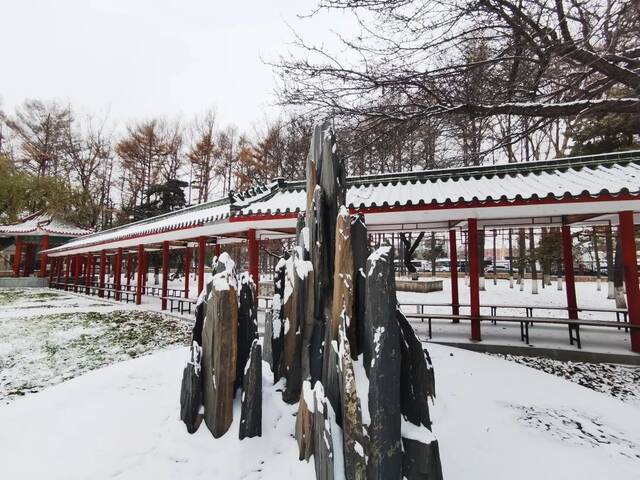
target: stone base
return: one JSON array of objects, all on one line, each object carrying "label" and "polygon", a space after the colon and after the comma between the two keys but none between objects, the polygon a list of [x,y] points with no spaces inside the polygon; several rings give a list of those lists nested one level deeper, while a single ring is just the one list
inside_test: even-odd
[{"label": "stone base", "polygon": [[10,277],[8,278],[4,277],[0,279],[0,288],[47,288],[49,284],[49,278],[31,277],[16,277],[18,278]]},{"label": "stone base", "polygon": [[425,293],[443,290],[443,280],[439,279],[423,279],[419,280],[397,279],[396,277],[396,291],[404,291]]}]

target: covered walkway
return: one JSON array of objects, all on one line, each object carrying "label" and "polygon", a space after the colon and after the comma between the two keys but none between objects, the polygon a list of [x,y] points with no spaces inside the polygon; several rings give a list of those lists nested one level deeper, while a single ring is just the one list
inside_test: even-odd
[{"label": "covered walkway", "polygon": [[[571,228],[604,224],[618,230],[624,257],[630,344],[634,353],[640,351],[640,291],[638,285],[635,228],[640,210],[640,151],[569,158],[541,162],[351,177],[347,179],[347,203],[352,214],[363,214],[370,234],[421,231],[448,231],[451,248],[453,286],[457,284],[457,245],[463,234],[467,237],[470,273],[468,319],[460,313],[459,288],[451,288],[450,320],[468,322],[472,341],[482,340],[482,322],[479,281],[480,275],[479,232],[492,229],[519,228],[533,229],[556,227],[561,229],[566,289],[566,313],[570,336],[579,335],[579,308],[574,281]],[[278,180],[267,186],[262,186],[212,202],[80,238],[62,246],[46,251],[52,263],[51,278],[56,285],[90,288],[96,282],[96,293],[102,296],[111,291],[117,300],[132,297],[139,305],[146,288],[147,257],[150,251],[160,251],[162,262],[162,284],[159,291],[163,309],[169,308],[172,296],[167,283],[171,253],[181,249],[187,274],[191,264],[191,251],[195,250],[197,281],[196,292],[203,291],[207,247],[217,255],[226,244],[241,242],[247,246],[249,271],[257,285],[259,278],[259,243],[265,239],[291,237],[294,233],[298,215],[304,212],[307,194],[304,183]],[[134,268],[138,273],[135,285],[122,285],[122,271],[129,280]],[[111,267],[116,275],[112,289],[106,285],[106,275]],[[180,296],[188,299],[190,286],[187,281]]]}]

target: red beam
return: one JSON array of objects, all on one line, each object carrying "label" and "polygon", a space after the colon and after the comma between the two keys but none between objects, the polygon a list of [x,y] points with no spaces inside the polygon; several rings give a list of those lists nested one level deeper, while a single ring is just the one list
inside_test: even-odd
[{"label": "red beam", "polygon": [[[479,284],[479,272],[480,264],[478,242],[477,219],[471,217],[468,221],[469,266],[470,282],[470,312],[472,316],[480,316]],[[480,320],[471,320],[471,340],[481,341]]]},{"label": "red beam", "polygon": [[165,240],[162,244],[162,286],[161,307],[162,311],[167,309],[167,301],[168,287],[169,265],[169,242]]},{"label": "red beam", "polygon": [[13,277],[20,277],[20,268],[22,253],[22,239],[20,236],[16,236],[15,251],[13,269]]},{"label": "red beam", "polygon": [[562,240],[563,258],[565,274],[566,291],[568,312],[570,319],[578,319],[577,308],[575,278],[573,264],[572,243],[571,230],[569,225],[563,225],[561,229],[562,233]]},{"label": "red beam", "polygon": [[198,296],[203,291],[204,287],[204,277],[205,255],[205,240],[206,240],[204,236],[200,236],[198,239],[198,244],[197,259],[198,263],[197,267],[198,287]]},{"label": "red beam", "polygon": [[[459,315],[459,302],[458,279],[457,245],[456,238],[456,231],[453,229],[449,231],[449,246],[450,268],[451,289],[452,311],[452,315]],[[459,323],[459,320],[455,319],[454,318],[453,323]]]},{"label": "red beam", "polygon": [[184,272],[185,276],[184,285],[184,297],[189,299],[189,288],[190,274],[191,252],[191,247],[187,246],[185,250],[184,257]]},{"label": "red beam", "polygon": [[[638,278],[635,235],[634,220],[632,211],[624,211],[619,213],[620,226],[619,224],[626,287],[628,314],[630,323],[636,325],[640,325],[640,288]],[[640,330],[634,329],[629,329],[631,338],[631,347],[634,352],[640,353]]]},{"label": "red beam", "polygon": [[143,280],[144,270],[144,262],[145,264],[144,258],[145,254],[144,247],[142,244],[138,246],[138,272],[136,284],[136,305],[141,305],[142,295]]},{"label": "red beam", "polygon": [[255,284],[256,290],[256,296],[259,291],[259,241],[256,236],[256,232],[255,229],[249,229],[247,234],[248,242],[248,263],[249,273]]},{"label": "red beam", "polygon": [[[47,254],[41,253],[40,258],[40,266],[39,277],[43,278],[46,276],[47,264]],[[41,244],[40,246],[41,252],[45,250],[49,248],[49,235],[43,235],[41,239]]]}]

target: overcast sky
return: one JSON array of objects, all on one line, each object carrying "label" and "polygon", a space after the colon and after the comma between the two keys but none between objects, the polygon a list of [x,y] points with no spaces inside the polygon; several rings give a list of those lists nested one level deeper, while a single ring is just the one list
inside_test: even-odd
[{"label": "overcast sky", "polygon": [[120,124],[153,116],[163,116],[170,119],[178,115],[189,118],[213,105],[222,124],[231,123],[250,133],[256,121],[276,115],[273,96],[274,78],[271,68],[263,63],[262,59],[273,59],[288,50],[293,37],[287,24],[317,41],[331,42],[330,29],[344,31],[354,27],[354,22],[344,14],[333,12],[310,21],[297,19],[297,14],[310,12],[316,4],[316,0],[253,0],[249,1],[179,0],[0,0],[0,108],[9,113],[27,98],[52,99],[70,103],[81,112],[109,113],[109,118]]}]

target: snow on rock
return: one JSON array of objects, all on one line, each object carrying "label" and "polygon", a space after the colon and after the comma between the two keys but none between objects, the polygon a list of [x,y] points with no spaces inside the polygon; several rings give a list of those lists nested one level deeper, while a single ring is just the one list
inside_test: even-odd
[{"label": "snow on rock", "polygon": [[263,366],[263,411],[262,436],[238,441],[240,417],[240,397],[234,403],[234,421],[229,431],[221,439],[214,439],[206,428],[201,428],[193,435],[188,435],[179,419],[179,391],[183,360],[188,353],[184,347],[125,362],[102,369],[21,399],[8,406],[0,407],[0,450],[2,454],[0,465],[0,478],[64,480],[111,478],[145,480],[180,479],[254,479],[313,478],[313,463],[298,462],[296,442],[291,435],[294,427],[296,406],[284,404],[276,390],[268,366]]},{"label": "snow on rock", "polygon": [[383,246],[372,252],[369,256],[367,260],[371,262],[371,266],[367,275],[368,276],[372,274],[375,268],[376,263],[379,261],[388,262],[390,258],[388,258],[392,248],[391,246]]}]

